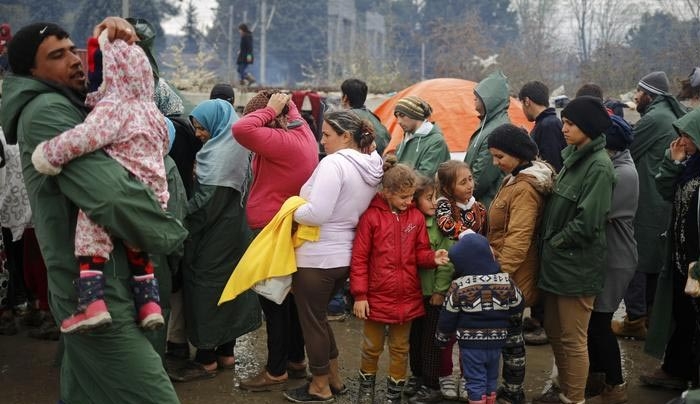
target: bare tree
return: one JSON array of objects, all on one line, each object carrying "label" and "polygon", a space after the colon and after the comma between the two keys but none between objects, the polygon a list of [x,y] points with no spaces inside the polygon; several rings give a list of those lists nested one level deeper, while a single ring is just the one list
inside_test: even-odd
[{"label": "bare tree", "polygon": [[551,73],[553,57],[556,52],[553,44],[559,44],[556,40],[559,23],[557,16],[558,9],[556,0],[514,0],[512,5],[517,12],[521,34],[518,42],[509,50],[520,59],[520,63],[527,68],[530,79],[542,79]]},{"label": "bare tree", "polygon": [[596,41],[596,47],[607,46],[623,43],[625,34],[630,27],[639,23],[640,9],[638,5],[627,2],[622,2],[615,0],[598,0],[594,8],[598,11],[595,15],[593,21],[595,25]]},{"label": "bare tree", "polygon": [[657,0],[657,2],[662,9],[682,19],[700,19],[700,0]]},{"label": "bare tree", "polygon": [[590,57],[592,49],[592,35],[593,21],[595,17],[595,12],[593,0],[569,0],[569,5],[575,18],[577,30],[577,39],[579,47],[579,55],[581,62],[587,62]]}]

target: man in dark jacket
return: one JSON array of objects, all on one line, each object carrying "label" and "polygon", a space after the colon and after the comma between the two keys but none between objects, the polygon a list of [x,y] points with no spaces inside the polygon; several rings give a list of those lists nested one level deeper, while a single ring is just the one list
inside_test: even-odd
[{"label": "man in dark jacket", "polygon": [[391,138],[390,134],[377,116],[364,105],[367,97],[368,88],[365,82],[358,79],[346,79],[341,85],[341,105],[345,108],[350,109],[362,118],[368,120],[374,128],[375,132],[375,140],[377,152],[382,155]]},{"label": "man in dark jacket", "polygon": [[518,97],[522,104],[523,111],[528,120],[536,123],[530,134],[538,147],[541,158],[549,163],[555,168],[557,172],[561,170],[562,162],[561,151],[567,146],[562,131],[562,125],[561,120],[557,117],[555,109],[549,107],[549,90],[546,85],[538,81],[532,81],[525,84],[519,92]]},{"label": "man in dark jacket", "polygon": [[663,233],[667,230],[671,211],[670,203],[664,200],[656,189],[655,176],[668,146],[676,136],[672,123],[685,114],[686,110],[669,92],[669,82],[665,72],[657,71],[644,76],[639,82],[634,98],[637,105],[637,110],[642,116],[634,127],[635,138],[629,148],[639,176],[640,198],[634,224],[634,232],[638,248],[638,264],[636,273],[628,288],[624,298],[627,312],[625,319],[612,321],[612,330],[617,335],[645,339],[647,331],[646,323],[656,288],[656,280],[663,264]]}]

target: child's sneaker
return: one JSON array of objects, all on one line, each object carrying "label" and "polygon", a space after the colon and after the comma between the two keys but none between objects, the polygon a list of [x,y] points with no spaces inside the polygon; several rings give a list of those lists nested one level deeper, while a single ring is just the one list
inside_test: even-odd
[{"label": "child's sneaker", "polygon": [[78,292],[78,305],[75,313],[62,321],[60,331],[67,334],[78,332],[84,332],[96,329],[110,324],[112,320],[104,300],[104,278],[101,271],[89,270],[80,272],[80,277],[73,282]]},{"label": "child's sneaker", "polygon": [[457,386],[455,380],[453,376],[447,376],[443,377],[439,377],[440,390],[444,399],[449,400],[455,400],[459,399]]},{"label": "child's sneaker", "polygon": [[469,402],[469,398],[468,391],[466,387],[466,381],[463,376],[459,379],[458,390],[458,400],[464,402]]},{"label": "child's sneaker", "polygon": [[132,289],[136,306],[138,313],[137,321],[142,329],[147,330],[154,330],[164,326],[164,320],[159,302],[159,293],[157,281],[153,274],[145,274],[147,275],[133,276]]}]

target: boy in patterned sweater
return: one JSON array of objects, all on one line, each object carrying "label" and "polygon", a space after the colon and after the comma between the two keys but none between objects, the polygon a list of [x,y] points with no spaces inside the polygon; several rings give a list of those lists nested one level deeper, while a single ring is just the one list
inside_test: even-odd
[{"label": "boy in patterned sweater", "polygon": [[455,269],[455,278],[450,287],[440,315],[436,335],[439,344],[446,344],[455,331],[460,350],[460,357],[466,382],[464,387],[468,394],[470,404],[495,404],[501,352],[506,340],[510,317],[524,309],[524,300],[521,292],[506,273],[501,273],[486,238],[481,235],[468,230],[460,235],[460,239],[449,251],[449,258]]}]

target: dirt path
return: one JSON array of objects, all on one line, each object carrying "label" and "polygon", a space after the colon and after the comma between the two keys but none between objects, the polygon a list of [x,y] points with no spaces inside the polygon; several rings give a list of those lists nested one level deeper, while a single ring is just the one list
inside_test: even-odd
[{"label": "dirt path", "polygon": [[[0,336],[0,385],[2,389],[0,402],[7,404],[54,403],[58,400],[58,383],[59,371],[53,364],[58,344],[54,342],[33,340],[21,334],[14,336]],[[236,350],[238,364],[236,372],[230,371],[222,372],[216,378],[198,382],[175,384],[176,390],[183,404],[286,403],[280,392],[258,393],[246,393],[237,387],[239,380],[253,374],[265,361],[265,329],[260,329],[239,341]],[[629,386],[629,404],[663,404],[675,396],[675,392],[641,387],[638,381],[638,375],[659,365],[657,361],[642,353],[643,342],[626,340],[620,340],[624,358],[623,367]],[[345,380],[350,389],[350,394],[340,398],[337,403],[352,403],[357,387],[355,377],[359,361],[361,322],[355,319],[349,319],[345,322],[333,323],[333,328],[341,350],[340,362]],[[538,347],[528,347],[527,358],[526,394],[529,399],[540,392],[546,381],[552,366],[551,348],[546,345]],[[383,380],[387,366],[385,353],[378,380]],[[378,384],[377,403],[383,395],[384,382]],[[303,381],[289,382],[292,388]]]}]

